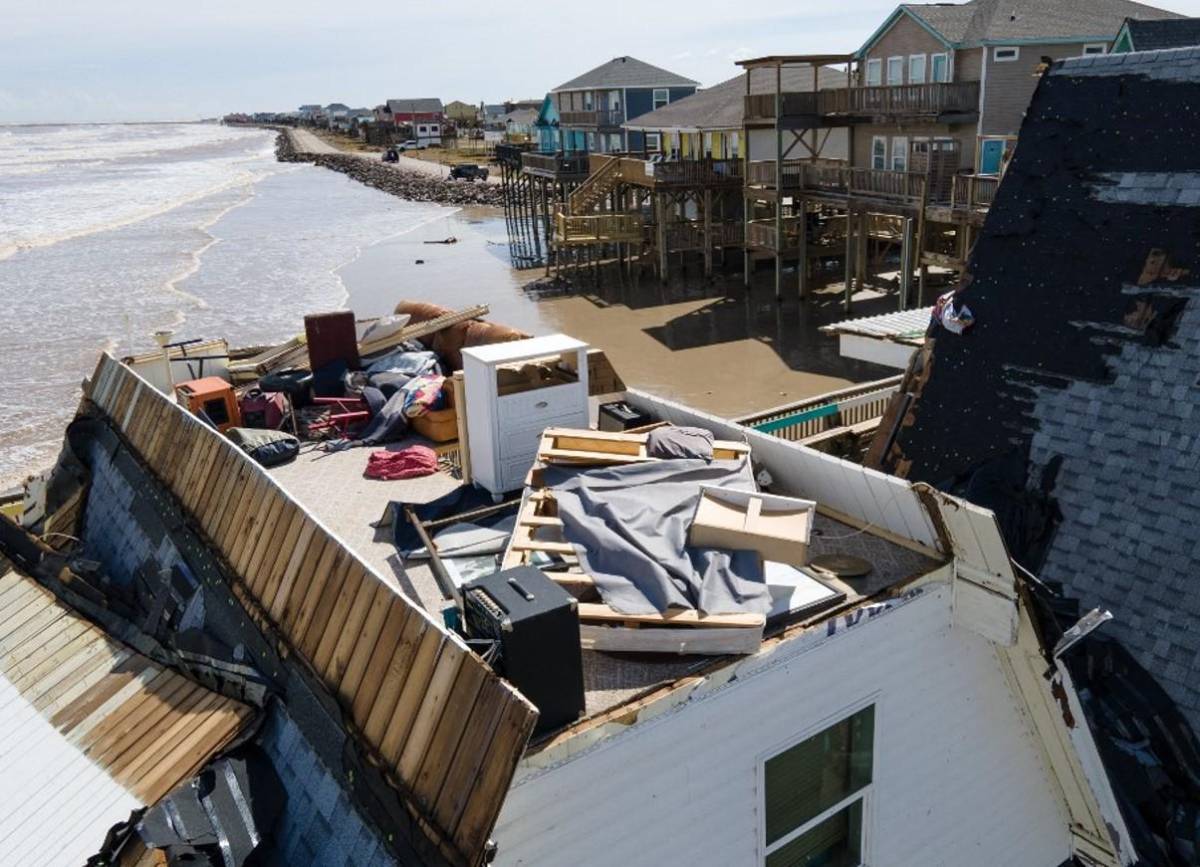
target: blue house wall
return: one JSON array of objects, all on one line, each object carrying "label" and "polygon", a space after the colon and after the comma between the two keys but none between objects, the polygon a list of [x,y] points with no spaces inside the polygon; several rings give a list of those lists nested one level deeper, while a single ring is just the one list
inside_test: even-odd
[{"label": "blue house wall", "polygon": [[[625,88],[623,95],[625,119],[630,120],[652,111],[654,107],[653,95],[655,88]],[[569,128],[563,127],[560,147],[567,151],[589,151],[588,133],[601,134],[590,128]],[[633,152],[641,151],[644,146],[644,136],[640,131],[619,131],[622,138],[621,149]],[[545,139],[539,139],[543,150],[559,150],[559,139],[557,131],[547,130]],[[668,88],[670,103],[695,93],[696,88],[692,86]],[[612,150],[608,137],[617,131],[605,131],[603,145],[598,140],[596,149],[606,151]],[[600,105],[604,90],[595,90],[592,104]],[[557,106],[553,105],[554,116],[558,117]],[[550,102],[554,101],[558,95],[551,95]],[[543,113],[547,110],[544,104]]]}]

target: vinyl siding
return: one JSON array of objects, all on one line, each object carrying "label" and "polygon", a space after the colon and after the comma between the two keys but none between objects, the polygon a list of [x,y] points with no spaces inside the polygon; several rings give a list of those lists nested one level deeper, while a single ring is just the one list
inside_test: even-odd
[{"label": "vinyl siding", "polygon": [[547,770],[527,771],[511,789],[493,837],[500,847],[496,865],[740,865],[761,864],[759,762],[874,696],[877,720],[873,787],[867,824],[869,863],[895,867],[974,864],[992,867],[1054,867],[1071,853],[1067,821],[991,644],[952,624],[949,586],[929,585],[910,602],[873,617],[862,617],[819,643],[789,642],[743,664],[735,679],[692,698],[677,709],[637,724]]},{"label": "vinyl siding", "polygon": [[871,168],[871,153],[872,141],[875,136],[884,136],[888,138],[889,156],[890,160],[892,138],[898,136],[906,136],[910,142],[916,138],[956,138],[960,144],[960,168],[969,169],[974,168],[976,141],[976,125],[912,124],[902,126],[894,125],[859,125],[854,128],[854,153],[853,166]]},{"label": "vinyl siding", "polygon": [[[909,54],[927,54],[926,81],[931,73],[928,55],[935,53],[948,52],[948,48],[908,15],[902,15],[895,23],[875,44],[867,54],[868,59],[882,59],[882,83],[887,85],[887,58],[891,56],[903,56],[905,60],[904,69],[905,80],[907,84]],[[863,84],[866,83],[866,62],[862,66]]]},{"label": "vinyl siding", "polygon": [[1020,45],[1020,57],[1014,61],[996,63],[993,58],[993,47],[988,46],[987,68],[982,121],[980,131],[984,135],[1017,135],[1038,82],[1035,70],[1044,56],[1056,59],[1077,56],[1082,53],[1083,43],[1074,44]]},{"label": "vinyl siding", "polygon": [[958,49],[954,54],[954,81],[980,81],[982,74],[982,62],[983,50],[980,48]]}]

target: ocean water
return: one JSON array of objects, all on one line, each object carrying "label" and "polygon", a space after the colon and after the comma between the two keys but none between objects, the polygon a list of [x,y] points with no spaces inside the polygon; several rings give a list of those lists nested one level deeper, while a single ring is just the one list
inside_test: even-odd
[{"label": "ocean water", "polygon": [[279,340],[301,331],[303,313],[344,307],[348,293],[339,272],[375,244],[413,231],[452,212],[440,206],[403,201],[355,183],[344,176],[308,165],[274,162],[274,133],[206,124],[0,126],[0,398],[0,489],[53,459],[78,401],[78,387],[104,349],[120,354],[153,348],[152,332],[169,327],[181,338],[226,336],[235,346]]}]

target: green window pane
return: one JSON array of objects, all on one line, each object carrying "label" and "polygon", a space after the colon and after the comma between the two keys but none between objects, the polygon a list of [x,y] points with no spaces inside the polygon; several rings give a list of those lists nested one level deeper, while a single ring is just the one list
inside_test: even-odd
[{"label": "green window pane", "polygon": [[858,867],[861,863],[862,815],[862,801],[859,800],[839,811],[789,842],[766,857],[766,867]]},{"label": "green window pane", "polygon": [[765,763],[765,811],[766,841],[768,846],[869,784],[872,780],[874,708],[870,706],[770,759]]}]

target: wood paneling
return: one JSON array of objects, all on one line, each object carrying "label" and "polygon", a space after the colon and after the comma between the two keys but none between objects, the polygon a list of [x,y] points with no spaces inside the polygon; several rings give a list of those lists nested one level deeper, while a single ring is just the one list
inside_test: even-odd
[{"label": "wood paneling", "polygon": [[420,816],[444,855],[454,864],[477,865],[536,717],[536,709],[413,601],[393,591],[355,554],[302,508],[265,472],[234,445],[138,378],[132,371],[105,354],[90,382],[89,397],[116,425],[153,473],[172,491],[229,565],[250,615],[291,645],[323,680],[361,736],[400,782],[401,795]]}]

